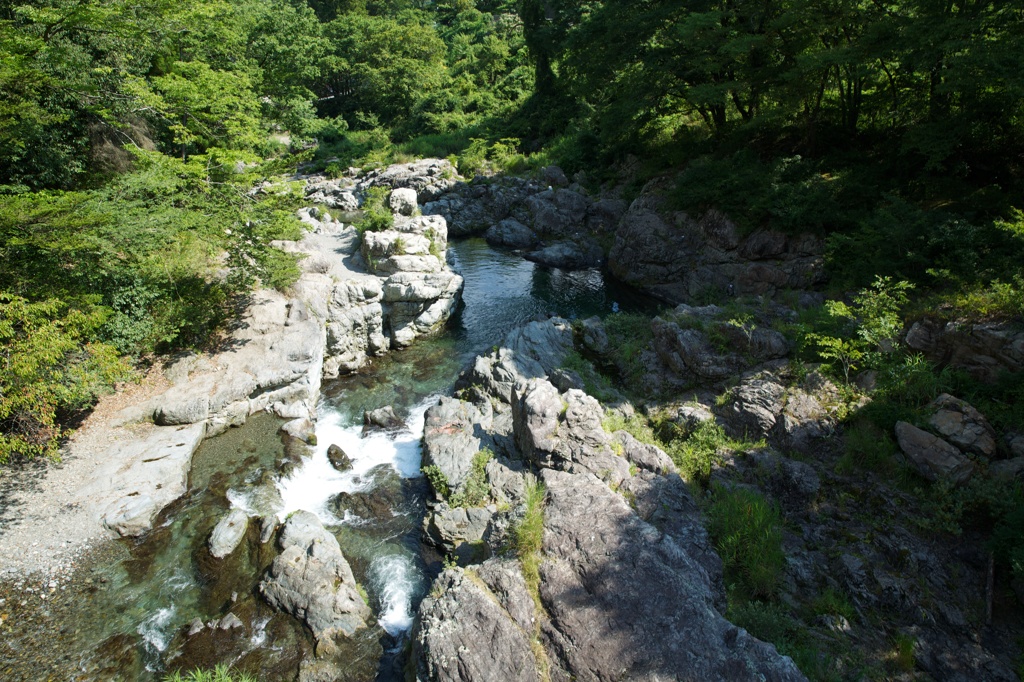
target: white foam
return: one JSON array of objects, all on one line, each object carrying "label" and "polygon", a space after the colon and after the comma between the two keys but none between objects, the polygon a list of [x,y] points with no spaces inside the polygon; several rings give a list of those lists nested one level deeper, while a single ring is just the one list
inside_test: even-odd
[{"label": "white foam", "polygon": [[419,582],[418,572],[409,557],[403,554],[393,554],[377,557],[370,566],[371,578],[380,596],[381,612],[378,617],[378,624],[393,637],[411,629],[413,622],[412,601]]},{"label": "white foam", "polygon": [[143,638],[146,644],[157,652],[162,652],[166,649],[171,633],[166,629],[171,622],[176,609],[172,606],[159,609],[140,624],[137,631]]},{"label": "white foam", "polygon": [[[346,521],[336,517],[328,508],[329,499],[341,492],[356,492],[368,489],[373,483],[367,475],[374,467],[389,463],[402,478],[420,477],[421,446],[426,410],[438,400],[434,395],[412,409],[408,421],[408,429],[397,434],[375,431],[363,436],[362,426],[346,424],[339,413],[331,411],[321,414],[316,429],[317,445],[311,457],[305,459],[290,477],[278,481],[277,485],[284,503],[279,515],[282,520],[295,511],[303,510],[315,513],[325,525],[338,525]],[[352,463],[352,469],[340,473],[330,464],[326,452],[333,443],[344,449]]]}]

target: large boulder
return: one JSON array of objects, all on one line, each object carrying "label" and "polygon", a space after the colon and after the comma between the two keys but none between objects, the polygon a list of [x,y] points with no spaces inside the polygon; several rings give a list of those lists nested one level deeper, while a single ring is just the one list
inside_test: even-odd
[{"label": "large boulder", "polygon": [[490,443],[486,433],[491,427],[493,417],[490,402],[476,404],[442,396],[436,404],[428,409],[425,416],[423,443],[423,466],[436,466],[445,477],[453,492],[458,490],[466,481],[472,469],[472,461],[475,454]]},{"label": "large boulder", "polygon": [[493,246],[501,246],[516,249],[527,249],[533,247],[538,241],[537,235],[529,228],[513,218],[507,218],[488,228],[485,237],[486,241]]},{"label": "large boulder", "polygon": [[929,419],[929,425],[943,438],[963,451],[988,458],[996,453],[996,433],[981,413],[971,405],[948,394],[942,394],[930,405],[935,411]]},{"label": "large boulder", "polygon": [[479,575],[459,569],[448,569],[437,578],[430,595],[425,598],[420,607],[420,624],[415,639],[419,662],[423,668],[421,678],[446,682],[483,682],[494,680],[513,682],[540,682],[542,665],[535,656],[532,642],[534,611],[533,601],[514,562],[486,564],[479,569]]},{"label": "large boulder", "polygon": [[974,474],[974,464],[956,447],[936,436],[901,420],[896,424],[895,431],[899,446],[915,469],[925,478],[932,481],[948,479],[956,483],[964,483]]},{"label": "large boulder", "polygon": [[1024,372],[1024,332],[1012,322],[965,324],[958,321],[946,321],[935,318],[925,318],[915,322],[908,331],[906,337],[907,346],[923,353],[933,362],[967,370],[976,378],[986,381],[994,381],[1004,372]]},{"label": "large boulder", "polygon": [[583,242],[561,240],[527,253],[524,257],[528,260],[550,267],[568,270],[579,270],[600,267],[604,259],[604,253],[600,246],[592,241],[581,241]]},{"label": "large boulder", "polygon": [[597,400],[574,388],[562,394],[546,379],[530,379],[521,390],[514,391],[513,410],[513,430],[516,443],[523,457],[541,467],[554,467],[567,471],[593,474],[617,486],[630,476],[629,462],[616,454],[611,446],[611,438],[602,427],[603,410]]},{"label": "large boulder", "polygon": [[399,215],[408,216],[414,215],[418,208],[418,200],[416,191],[412,188],[404,187],[393,190],[390,194],[388,201],[389,206],[392,212]]},{"label": "large boulder", "polygon": [[532,226],[538,233],[555,236],[571,236],[581,233],[585,228],[585,223],[589,206],[589,199],[582,194],[566,189],[552,189],[530,196],[525,202],[532,216]]},{"label": "large boulder", "polygon": [[354,576],[334,536],[325,529],[314,514],[300,510],[290,517],[281,532],[279,543],[282,553],[275,558],[268,573],[259,586],[259,591],[270,605],[302,620],[310,629],[317,640],[333,638],[340,635],[350,636],[365,625],[371,611],[359,594]]},{"label": "large boulder", "polygon": [[460,377],[457,387],[478,386],[485,394],[511,404],[513,386],[524,384],[528,378],[545,377],[563,365],[566,357],[573,349],[573,327],[566,319],[555,317],[545,320],[531,322],[510,332],[506,337],[501,347],[490,354],[478,356],[471,368]]}]

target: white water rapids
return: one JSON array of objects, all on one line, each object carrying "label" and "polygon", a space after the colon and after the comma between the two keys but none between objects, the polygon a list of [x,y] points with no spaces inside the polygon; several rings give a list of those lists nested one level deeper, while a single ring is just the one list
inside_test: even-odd
[{"label": "white water rapids", "polygon": [[[356,521],[349,517],[339,519],[330,509],[329,502],[338,493],[367,491],[375,484],[368,472],[383,464],[390,464],[402,478],[420,477],[421,447],[426,410],[437,401],[437,396],[432,396],[413,407],[407,421],[408,429],[395,433],[372,431],[364,436],[362,425],[347,424],[344,416],[331,409],[321,414],[316,429],[317,444],[311,457],[305,459],[290,477],[279,480],[278,485],[284,505],[278,516],[283,520],[294,511],[303,510],[316,514],[327,527]],[[413,598],[422,578],[411,556],[403,552],[394,552],[374,558],[370,568],[370,580],[382,603],[377,621],[385,631],[394,636],[407,632],[413,624]],[[327,452],[331,444],[339,445],[352,461],[352,468],[344,472],[337,471],[328,460]]]}]

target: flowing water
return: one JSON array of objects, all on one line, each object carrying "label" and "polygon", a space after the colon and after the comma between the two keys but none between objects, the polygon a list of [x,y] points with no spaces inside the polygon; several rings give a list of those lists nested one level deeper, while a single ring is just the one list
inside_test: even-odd
[{"label": "flowing water", "polygon": [[[214,525],[232,505],[260,515],[274,486],[283,502],[280,518],[300,509],[313,512],[335,533],[359,583],[366,590],[378,627],[364,630],[347,649],[351,680],[401,679],[402,653],[418,603],[440,562],[418,539],[427,490],[420,473],[420,446],[426,409],[453,386],[459,372],[477,355],[500,343],[508,332],[539,314],[553,313],[572,318],[651,307],[650,300],[604,279],[599,271],[568,272],[544,268],[473,239],[452,243],[449,252],[452,266],[465,277],[464,303],[444,333],[418,342],[410,349],[385,356],[355,375],[324,384],[315,447],[285,447],[277,431],[282,421],[267,415],[255,415],[246,425],[204,442],[194,459],[188,494],[165,511],[157,528],[138,544],[124,543],[95,558],[83,578],[58,593],[36,617],[7,633],[8,645],[0,654],[0,668],[8,679],[35,679],[48,673],[55,679],[160,679],[167,671],[226,663],[259,672],[263,680],[293,679],[300,659],[312,651],[312,638],[295,619],[271,610],[257,595],[257,583],[275,555],[272,543],[260,545],[254,518],[244,545],[223,561],[212,560],[203,546]],[[362,412],[391,404],[407,426],[398,432],[363,432]],[[340,446],[352,459],[353,468],[343,473],[332,468],[326,453],[331,444]],[[221,629],[216,621],[231,612],[244,623],[243,628]],[[214,624],[191,637],[186,633],[196,620]]]}]

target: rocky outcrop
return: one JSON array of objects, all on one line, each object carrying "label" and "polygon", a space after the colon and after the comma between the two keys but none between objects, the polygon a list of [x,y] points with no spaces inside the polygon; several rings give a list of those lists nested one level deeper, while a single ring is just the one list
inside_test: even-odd
[{"label": "rocky outcrop", "polygon": [[185,493],[193,454],[205,437],[206,425],[202,423],[176,427],[150,427],[136,430],[132,439],[126,442],[115,442],[118,456],[105,459],[98,469],[89,472],[89,477],[80,488],[69,495],[64,504],[78,504],[93,512],[101,525],[120,536],[138,536],[149,530],[161,509]]},{"label": "rocky outcrop", "polygon": [[611,446],[611,438],[602,427],[603,410],[597,400],[574,388],[562,394],[546,379],[531,379],[513,394],[513,419],[515,439],[522,457],[542,468],[555,468],[574,473],[591,473],[615,487],[630,477],[629,461],[615,454]]},{"label": "rocky outcrop", "polygon": [[1011,322],[989,323],[962,323],[934,318],[924,318],[913,323],[906,334],[906,345],[912,349],[924,353],[929,360],[935,363],[965,369],[977,378],[986,381],[994,381],[1003,372],[1024,372],[1024,333],[1019,326]]},{"label": "rocky outcrop", "polygon": [[308,512],[300,511],[290,517],[281,532],[279,543],[282,553],[275,558],[267,575],[259,584],[259,591],[270,605],[302,620],[319,640],[351,635],[366,625],[370,610],[358,592],[354,576],[334,536],[325,530],[316,516]]},{"label": "rocky outcrop", "polygon": [[688,301],[709,290],[738,295],[771,295],[782,289],[810,289],[822,282],[824,244],[820,238],[807,235],[792,236],[770,231],[760,231],[742,237],[735,226],[719,212],[711,211],[696,219],[684,213],[670,211],[661,195],[666,189],[663,181],[652,181],[630,206],[618,225],[608,262],[611,272],[622,281],[648,290],[666,300],[679,303]]},{"label": "rocky outcrop", "polygon": [[535,232],[513,218],[507,218],[488,228],[485,237],[488,243],[494,246],[505,247],[515,249],[527,249],[533,247],[539,241]]},{"label": "rocky outcrop", "polygon": [[570,270],[579,270],[600,267],[604,261],[604,253],[602,248],[595,242],[589,239],[583,239],[576,241],[562,240],[550,244],[525,254],[526,259],[546,266]]},{"label": "rocky outcrop", "polygon": [[[653,680],[674,676],[689,679],[769,680],[805,680],[791,660],[779,655],[773,646],[761,642],[725,620],[715,609],[715,592],[707,571],[676,540],[640,519],[623,498],[594,478],[547,470],[542,475],[547,491],[540,596],[551,621],[545,628],[553,667],[567,679],[613,679],[628,670],[628,679]],[[599,628],[592,618],[601,618]]]},{"label": "rocky outcrop", "polygon": [[455,682],[498,680],[514,682],[538,682],[542,680],[540,664],[534,656],[532,642],[534,609],[532,600],[514,563],[486,564],[479,569],[479,573],[496,574],[492,579],[497,589],[493,591],[478,573],[449,568],[436,579],[430,595],[423,600],[420,609],[420,624],[416,639],[422,679]]},{"label": "rocky outcrop", "polygon": [[[460,381],[462,400],[444,399],[427,413],[424,458],[457,484],[469,478],[474,454],[486,443],[500,453],[486,465],[489,506],[465,508],[436,503],[423,529],[428,540],[469,567],[444,571],[422,604],[414,649],[420,679],[458,680],[541,679],[545,672],[555,679],[804,679],[792,662],[720,616],[725,605],[721,562],[712,547],[696,504],[666,453],[623,432],[609,434],[603,429],[601,404],[568,381],[557,380],[556,363],[572,346],[572,335],[558,318],[533,323],[506,338],[506,346],[480,359]],[[502,544],[494,540],[522,512],[529,476],[513,467],[536,469],[546,490],[542,546],[535,558],[539,581],[529,588],[517,561],[500,558]],[[529,593],[536,587],[541,609]],[[484,552],[461,551],[478,544]]]},{"label": "rocky outcrop", "polygon": [[789,351],[789,346],[782,334],[772,329],[759,326],[751,322],[741,322],[722,319],[726,312],[714,305],[699,307],[680,305],[666,318],[658,317],[652,323],[655,349],[662,361],[680,377],[694,381],[716,382],[735,375],[757,363],[786,356]]},{"label": "rocky outcrop", "polygon": [[514,330],[507,335],[501,347],[488,355],[477,357],[472,367],[460,377],[457,388],[479,387],[483,395],[491,396],[511,405],[513,388],[530,378],[547,376],[560,367],[573,347],[573,333],[571,324],[566,320],[558,317],[540,321],[535,321]]}]

